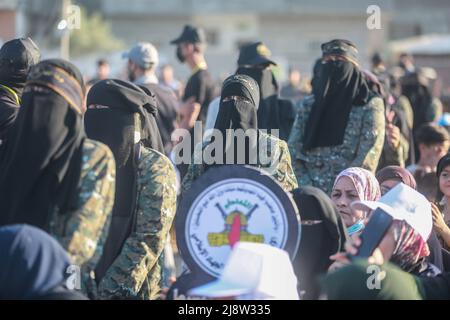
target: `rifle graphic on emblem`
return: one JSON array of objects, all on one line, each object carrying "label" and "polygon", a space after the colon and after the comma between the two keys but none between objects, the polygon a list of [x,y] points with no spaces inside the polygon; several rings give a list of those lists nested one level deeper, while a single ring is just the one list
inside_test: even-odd
[{"label": "rifle graphic on emblem", "polygon": [[263,243],[264,241],[264,235],[257,235],[251,234],[247,231],[248,223],[253,214],[258,207],[258,204],[256,204],[251,208],[247,214],[245,214],[238,210],[235,210],[228,214],[226,214],[225,210],[221,207],[219,203],[216,203],[215,206],[220,211],[221,215],[225,222],[225,228],[223,232],[219,233],[208,233],[208,242],[210,246],[218,246],[229,245],[232,247],[239,241]]}]

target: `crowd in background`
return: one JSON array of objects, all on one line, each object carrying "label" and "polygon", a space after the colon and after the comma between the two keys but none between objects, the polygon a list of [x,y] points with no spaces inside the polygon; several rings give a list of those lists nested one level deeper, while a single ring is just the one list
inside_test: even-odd
[{"label": "crowd in background", "polygon": [[[258,277],[273,277],[283,287],[272,288],[248,287],[246,293],[232,294],[232,298],[315,299],[324,298],[417,299],[450,297],[450,141],[448,117],[439,98],[433,95],[434,72],[415,66],[412,55],[402,53],[396,66],[387,66],[379,54],[373,56],[371,70],[363,70],[356,45],[348,40],[336,39],[323,43],[312,68],[311,82],[306,85],[297,69],[290,70],[287,84],[280,85],[272,71],[276,64],[263,42],[250,43],[240,49],[235,73],[227,77],[217,88],[204,55],[206,39],[202,29],[186,25],[180,36],[172,40],[178,60],[192,70],[188,81],[177,80],[170,65],[159,66],[158,52],[150,42],[139,42],[124,54],[128,79],[111,79],[107,59],[98,60],[96,76],[87,81],[73,63],[60,59],[41,60],[38,46],[29,38],[9,40],[0,48],[0,244],[2,255],[0,266],[0,299],[171,299],[189,295],[228,299],[230,295],[220,291],[220,285],[208,285],[209,279],[193,274],[180,259],[175,243],[174,221],[179,201],[201,175],[214,166],[224,165],[229,154],[235,164],[252,166],[269,173],[295,201],[303,225],[299,248],[292,262],[281,250],[262,245],[243,245],[235,249],[219,281],[237,284],[226,276],[250,253],[259,257],[269,270],[286,270],[262,273]],[[207,150],[213,146],[211,135],[194,135],[195,121],[201,121],[206,129],[215,129],[224,135],[222,158],[212,163],[176,162],[176,147],[187,136],[177,136],[178,129],[183,129],[191,135],[189,160],[194,158],[196,150]],[[378,207],[389,208],[394,221],[369,259],[353,260],[348,257],[356,254],[373,212]],[[380,290],[368,290],[365,274],[368,264],[377,264],[387,272],[386,285]],[[238,155],[229,135],[230,130],[256,130],[259,139],[245,142],[243,158]],[[258,157],[251,159],[249,154],[267,144],[278,158],[276,170],[272,170]],[[79,279],[70,283],[70,265],[79,266]]]}]

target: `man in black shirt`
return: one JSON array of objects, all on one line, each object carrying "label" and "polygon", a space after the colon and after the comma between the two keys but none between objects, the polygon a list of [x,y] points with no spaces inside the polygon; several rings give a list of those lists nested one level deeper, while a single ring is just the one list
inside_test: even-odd
[{"label": "man in black shirt", "polygon": [[[182,99],[183,103],[179,106],[180,123],[180,127],[189,130],[191,134],[191,154],[196,143],[201,142],[201,133],[194,136],[193,131],[195,121],[200,121],[204,124],[206,118],[208,106],[211,101],[214,97],[214,87],[213,80],[208,71],[206,62],[204,56],[206,41],[205,35],[203,30],[186,24],[182,33],[178,38],[171,41],[171,44],[177,45],[176,54],[179,61],[188,65],[192,73],[186,84],[185,92]],[[181,177],[185,175],[188,164],[183,164],[179,166]]]},{"label": "man in black shirt", "polygon": [[12,126],[18,113],[23,89],[25,84],[28,73],[32,66],[38,62],[40,57],[40,51],[33,41],[29,38],[16,39],[6,42],[0,49],[0,146],[5,138],[7,130]]},{"label": "man in black shirt", "polygon": [[134,46],[131,50],[123,55],[126,58],[128,58],[128,74],[129,80],[144,89],[147,93],[155,95],[158,103],[158,111],[156,120],[161,136],[164,147],[165,154],[169,155],[172,148],[171,134],[177,126],[176,121],[178,104],[178,100],[173,91],[159,84],[155,73],[159,60],[157,49],[151,43],[145,42],[140,42]]}]

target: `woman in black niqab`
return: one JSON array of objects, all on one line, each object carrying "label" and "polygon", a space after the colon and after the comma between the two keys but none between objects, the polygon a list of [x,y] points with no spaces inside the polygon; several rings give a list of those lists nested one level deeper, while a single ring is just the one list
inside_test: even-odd
[{"label": "woman in black niqab", "polygon": [[0,203],[0,225],[16,223],[27,223],[48,230],[50,217],[57,209],[60,215],[76,209],[78,196],[77,190],[80,182],[82,149],[85,138],[82,118],[84,111],[84,84],[81,74],[77,68],[69,62],[59,59],[50,59],[41,62],[32,68],[23,91],[22,102],[16,122],[11,130],[11,138],[3,151],[0,163],[0,192],[2,199]]},{"label": "woman in black niqab", "polygon": [[318,276],[327,273],[329,267],[332,263],[329,257],[335,253],[344,251],[345,247],[345,243],[348,239],[348,235],[346,229],[338,212],[332,201],[324,192],[317,188],[306,186],[292,191],[293,196],[300,213],[302,224],[302,231],[300,245],[298,251],[293,263],[294,269],[298,279],[299,291],[305,292],[301,299],[318,299],[320,288],[317,280]]},{"label": "woman in black niqab", "polygon": [[[257,112],[259,104],[259,88],[257,83],[251,77],[244,75],[232,75],[225,80],[223,84],[219,109],[215,125],[215,129],[219,130],[224,139],[223,144],[223,161],[215,164],[257,164],[258,144],[259,137]],[[246,138],[244,146],[238,146],[236,140],[233,135],[239,129],[251,134],[252,138]],[[243,160],[242,155],[245,155]],[[235,139],[233,143],[232,139]]]},{"label": "woman in black niqab", "polygon": [[368,103],[370,90],[366,82],[365,78],[358,65],[356,48],[351,41],[336,39],[322,45],[323,56],[320,63],[316,61],[314,73],[314,77],[312,81],[312,93],[314,96],[314,101],[306,124],[303,143],[306,151],[319,147],[336,146],[342,144],[350,113],[353,106],[363,106]]},{"label": "woman in black niqab", "polygon": [[138,190],[138,171],[141,146],[153,149],[162,153],[164,152],[162,141],[157,127],[155,118],[157,110],[156,98],[150,91],[146,92],[141,88],[127,81],[108,79],[97,83],[90,89],[87,99],[88,109],[85,116],[85,126],[88,137],[106,144],[111,150],[115,158],[116,166],[116,194],[109,233],[104,247],[103,254],[96,268],[96,279],[99,283],[114,260],[119,255],[124,242],[133,231],[136,217]]}]

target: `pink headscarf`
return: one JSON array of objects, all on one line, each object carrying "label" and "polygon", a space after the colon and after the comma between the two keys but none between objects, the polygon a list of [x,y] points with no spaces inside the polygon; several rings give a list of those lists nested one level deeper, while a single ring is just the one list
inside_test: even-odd
[{"label": "pink headscarf", "polygon": [[396,246],[392,255],[390,261],[398,265],[406,272],[411,272],[412,270],[421,259],[430,255],[430,251],[427,242],[405,221],[395,220],[393,224],[394,236]]},{"label": "pink headscarf", "polygon": [[344,176],[350,178],[354,185],[360,199],[361,200],[373,201],[377,201],[381,196],[380,186],[374,174],[371,172],[365,169],[357,167],[352,167],[346,169],[339,174],[335,180],[333,187],[334,188],[337,182],[340,178]]}]

